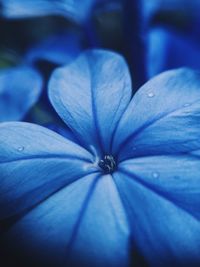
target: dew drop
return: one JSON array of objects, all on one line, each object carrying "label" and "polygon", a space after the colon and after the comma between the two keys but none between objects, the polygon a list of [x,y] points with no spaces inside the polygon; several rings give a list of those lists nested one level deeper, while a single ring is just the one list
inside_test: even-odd
[{"label": "dew drop", "polygon": [[159,173],[157,172],[153,172],[152,174],[153,178],[158,178],[159,177]]},{"label": "dew drop", "polygon": [[190,106],[190,103],[186,103],[182,106],[186,107]]},{"label": "dew drop", "polygon": [[20,152],[21,152],[25,149],[23,148],[25,147],[21,146],[16,149]]},{"label": "dew drop", "polygon": [[152,92],[149,92],[148,95],[149,98],[151,98],[155,96],[156,95]]}]

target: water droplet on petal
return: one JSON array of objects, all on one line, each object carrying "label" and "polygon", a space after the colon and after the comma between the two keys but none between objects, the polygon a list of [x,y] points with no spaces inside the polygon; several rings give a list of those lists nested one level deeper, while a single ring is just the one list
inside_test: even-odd
[{"label": "water droplet on petal", "polygon": [[186,107],[190,106],[190,103],[186,103],[182,106]]},{"label": "water droplet on petal", "polygon": [[24,150],[24,148],[25,147],[21,146],[16,149],[20,152]]},{"label": "water droplet on petal", "polygon": [[157,172],[153,172],[152,174],[153,178],[158,178],[159,177],[159,173]]},{"label": "water droplet on petal", "polygon": [[148,95],[149,98],[151,98],[155,96],[156,95],[152,92],[149,92]]}]

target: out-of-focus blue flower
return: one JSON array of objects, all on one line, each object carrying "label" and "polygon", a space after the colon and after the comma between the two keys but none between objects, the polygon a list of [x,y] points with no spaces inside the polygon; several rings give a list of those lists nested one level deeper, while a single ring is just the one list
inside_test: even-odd
[{"label": "out-of-focus blue flower", "polygon": [[148,72],[149,78],[161,72],[169,69],[181,67],[181,66],[186,67],[190,67],[194,69],[200,69],[200,44],[199,44],[193,40],[189,39],[177,32],[164,28],[156,27],[151,29],[148,35],[148,53],[147,51]]},{"label": "out-of-focus blue flower", "polygon": [[77,34],[68,32],[67,33],[55,35],[51,36],[38,44],[37,44],[29,49],[25,57],[26,64],[33,64],[38,61],[42,61],[40,60],[51,62],[55,64],[62,65],[66,64],[70,62],[80,53],[81,49],[81,42],[80,38]]},{"label": "out-of-focus blue flower", "polygon": [[86,0],[82,1],[76,0],[37,0],[31,1],[33,0],[0,0],[0,4],[2,5],[2,15],[8,18],[22,18],[39,16],[52,15],[60,15],[71,19],[75,21],[80,22],[86,20],[94,4],[95,0]]},{"label": "out-of-focus blue flower", "polygon": [[74,34],[64,34],[51,37],[36,46],[31,48],[26,54],[22,62],[19,66],[4,69],[0,70],[0,121],[8,121],[19,120],[23,119],[26,114],[29,110],[37,101],[41,93],[43,84],[43,78],[41,73],[36,69],[35,64],[37,61],[42,60],[50,62],[56,64],[66,64],[76,57],[80,51],[80,43],[78,37]]},{"label": "out-of-focus blue flower", "polygon": [[199,15],[200,1],[196,0],[191,1],[183,0],[168,0],[164,1],[160,0],[154,0],[150,1],[143,1],[143,12],[146,23],[147,30],[146,34],[147,48],[147,67],[148,77],[150,77],[168,69],[186,66],[187,67],[191,67],[197,69],[200,67],[199,60],[200,52],[199,25],[200,17]]},{"label": "out-of-focus blue flower", "polygon": [[21,120],[32,106],[36,103],[40,95],[42,87],[42,80],[41,76],[38,71],[31,67],[22,65],[18,67],[8,68],[0,70],[0,122],[5,121]]},{"label": "out-of-focus blue flower", "polygon": [[93,50],[85,53],[70,65],[58,69],[53,73],[49,85],[49,96],[52,104],[62,119],[72,130],[79,143],[73,142],[47,129],[33,124],[17,122],[0,124],[0,175],[1,192],[0,197],[1,253],[7,251],[10,259],[13,250],[16,254],[16,265],[39,266],[129,266],[130,262],[142,265],[138,260],[138,252],[150,266],[193,266],[200,263],[199,249],[200,245],[200,188],[199,184],[200,174],[199,158],[200,144],[200,126],[199,122],[200,106],[200,74],[188,69],[171,70],[163,73],[148,82],[131,98],[131,83],[127,66],[121,57],[111,52]]}]

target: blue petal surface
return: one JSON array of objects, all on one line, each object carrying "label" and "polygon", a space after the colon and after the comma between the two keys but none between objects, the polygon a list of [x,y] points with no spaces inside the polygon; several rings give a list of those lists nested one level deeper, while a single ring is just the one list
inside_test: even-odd
[{"label": "blue petal surface", "polygon": [[[162,180],[166,178],[170,171],[165,176],[164,171],[164,166],[161,170],[160,182],[157,181],[158,186],[158,190],[156,190],[155,182],[150,178],[147,170],[147,177],[143,176],[137,177],[135,173],[142,174],[142,170],[149,166],[143,165],[138,168],[134,169],[134,162],[131,161],[130,164],[126,164],[123,169],[120,169],[121,173],[114,174],[114,178],[128,215],[131,227],[133,243],[135,243],[140,253],[148,263],[148,266],[166,266],[199,266],[200,260],[199,248],[200,246],[200,224],[199,220],[189,213],[186,210],[159,191],[162,188],[167,188],[167,182]],[[180,182],[181,187],[179,190],[173,181],[173,177],[169,177],[169,185],[170,191],[179,193],[182,197],[183,203],[184,193],[182,191],[186,182],[185,178],[183,177],[183,183]],[[177,174],[172,165],[171,175]],[[185,196],[190,198],[188,194],[185,191]],[[196,175],[193,179],[199,179]],[[158,160],[154,162],[157,164]],[[189,187],[189,193],[191,188]]]},{"label": "blue petal surface", "polygon": [[119,169],[129,173],[137,178],[140,182],[159,194],[173,202],[175,205],[179,206],[195,217],[200,221],[200,172],[199,157],[194,155],[189,154],[187,155],[181,155],[159,156],[149,156],[141,158],[137,158],[125,161],[120,164]]},{"label": "blue petal surface", "polygon": [[81,1],[75,0],[33,0],[35,1],[29,0],[1,0],[2,8],[2,13],[4,17],[11,18],[22,18],[38,16],[53,15],[61,15],[63,16],[79,22],[85,20],[89,14],[91,10],[95,0],[87,0]]},{"label": "blue petal surface", "polygon": [[30,208],[53,194],[73,181],[92,171],[92,163],[93,159],[89,153],[81,147],[57,134],[45,128],[27,123],[13,122],[0,124],[0,185],[1,189],[0,202],[0,219],[5,219],[11,216],[17,215],[18,213]]},{"label": "blue petal surface", "polygon": [[78,143],[78,141],[74,135],[71,130],[66,127],[61,126],[56,124],[50,123],[47,124],[41,125],[55,132],[71,141],[75,143]]},{"label": "blue petal surface", "polygon": [[6,69],[0,71],[0,122],[4,121],[19,120],[23,118],[28,110],[35,104],[39,97],[42,89],[42,79],[40,75],[37,71],[32,68],[21,66],[19,67]]},{"label": "blue petal surface", "polygon": [[159,75],[148,82],[136,93],[120,122],[114,138],[113,147],[114,154],[120,151],[119,160],[135,157],[150,155],[173,154],[189,152],[200,148],[200,126],[199,122],[200,110],[200,77],[199,73],[188,69],[180,69],[165,72]]},{"label": "blue petal surface", "polygon": [[65,34],[53,36],[42,42],[29,50],[26,56],[26,61],[31,64],[34,63],[39,60],[44,60],[57,64],[61,64],[63,65],[68,63],[77,56],[80,51],[80,38],[75,34],[70,33],[72,34],[67,33],[69,34]]},{"label": "blue petal surface", "polygon": [[4,239],[8,240],[12,240],[13,248],[18,255],[26,254],[28,259],[37,266],[100,266],[107,266],[120,267],[129,266],[129,232],[126,217],[115,185],[111,176],[98,177],[98,174],[91,174],[73,183],[42,203],[26,215],[19,221],[4,235]]},{"label": "blue petal surface", "polygon": [[90,147],[91,145],[96,146],[97,150],[109,153],[112,136],[117,124],[130,100],[131,94],[131,84],[128,69],[122,57],[112,52],[97,50],[92,50],[84,53],[73,63],[65,67],[59,68],[54,72],[50,80],[49,87],[49,96],[52,104],[60,116],[66,123],[76,134],[85,146]]}]

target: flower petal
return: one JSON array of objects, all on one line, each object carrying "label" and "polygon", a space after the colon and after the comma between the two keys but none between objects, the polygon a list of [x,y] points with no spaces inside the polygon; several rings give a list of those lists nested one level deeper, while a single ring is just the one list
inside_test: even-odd
[{"label": "flower petal", "polygon": [[61,126],[61,125],[50,123],[47,124],[41,125],[55,132],[69,140],[77,144],[79,144],[78,140],[76,138],[71,130],[66,127]]},{"label": "flower petal", "polygon": [[24,266],[28,266],[31,261],[37,266],[112,266],[119,267],[128,266],[129,261],[128,248],[129,242],[128,237],[129,231],[127,228],[127,220],[114,183],[111,176],[100,177],[94,174],[91,174],[68,186],[31,211],[13,226],[3,237],[11,246],[7,249],[11,255],[11,250],[23,259],[30,261]]},{"label": "flower petal", "polygon": [[5,69],[0,71],[0,121],[4,121],[19,120],[23,118],[28,110],[35,104],[39,97],[41,92],[42,86],[42,78],[38,72],[32,68],[21,66],[20,67]]},{"label": "flower petal", "polygon": [[200,126],[199,122],[200,110],[200,73],[187,69],[180,69],[165,72],[152,79],[141,88],[135,95],[132,101],[123,116],[118,126],[113,144],[113,150],[115,154],[120,150],[119,160],[147,155],[175,154],[188,152],[200,148]]},{"label": "flower petal", "polygon": [[18,0],[1,0],[2,8],[2,13],[4,17],[11,18],[22,18],[39,16],[52,15],[61,15],[63,16],[79,22],[86,20],[94,4],[94,0],[75,1],[73,0],[33,0],[35,1],[29,0],[24,1]]},{"label": "flower petal", "polygon": [[[133,243],[135,243],[138,250],[148,263],[148,266],[199,266],[200,260],[199,248],[200,246],[200,221],[187,212],[187,211],[160,192],[153,189],[156,188],[150,186],[148,178],[144,177],[137,177],[132,170],[134,170],[134,165],[129,164],[129,169],[126,164],[120,174],[114,174],[114,178],[126,210],[128,215],[131,226]],[[184,188],[184,182],[183,180],[182,189]],[[173,185],[172,181],[169,187]],[[185,193],[186,197],[190,195]],[[144,164],[141,168],[145,168]],[[173,188],[177,188],[175,184]]]},{"label": "flower petal", "polygon": [[27,123],[2,123],[0,126],[0,185],[1,189],[0,200],[0,220],[5,219],[23,212],[42,201],[71,182],[92,171],[89,167],[91,166],[92,158],[89,153],[79,146],[57,134],[45,128]]},{"label": "flower petal", "polygon": [[98,149],[107,154],[110,149],[110,144],[112,137],[112,135],[118,122],[130,100],[131,94],[131,84],[128,69],[122,57],[112,52],[97,50],[92,50],[84,53],[73,63],[65,67],[59,68],[54,72],[50,80],[49,87],[49,97],[55,109],[61,117],[76,134],[82,142],[84,144],[88,147],[95,144]]},{"label": "flower petal", "polygon": [[77,35],[71,33],[71,34],[67,33],[69,34],[65,34],[53,36],[49,37],[48,39],[33,47],[28,51],[26,57],[26,61],[31,64],[37,62],[35,61],[44,60],[57,64],[66,64],[68,63],[77,56],[80,51],[80,41]]},{"label": "flower petal", "polygon": [[153,156],[133,159],[122,162],[119,167],[120,170],[125,171],[136,177],[140,182],[159,194],[173,202],[175,205],[179,206],[184,209],[195,217],[200,221],[200,172],[199,157],[192,155],[178,155],[176,156],[172,155],[170,156]]}]

